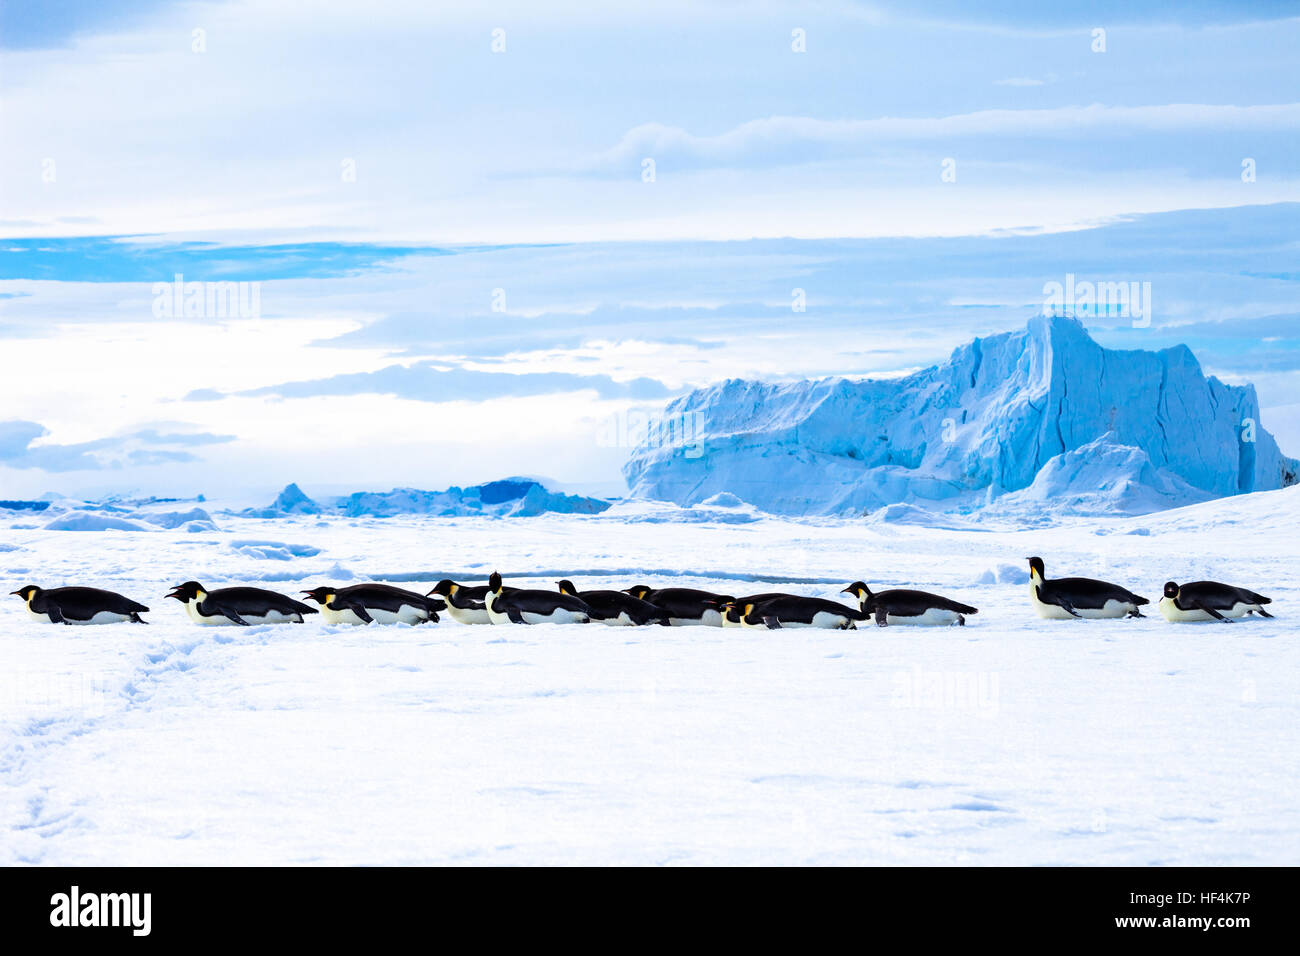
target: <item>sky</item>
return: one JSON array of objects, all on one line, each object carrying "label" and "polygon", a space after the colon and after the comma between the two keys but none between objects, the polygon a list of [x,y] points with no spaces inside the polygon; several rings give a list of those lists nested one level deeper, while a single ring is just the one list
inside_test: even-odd
[{"label": "sky", "polygon": [[[1207,370],[1235,384],[1252,381],[1284,450],[1300,454],[1300,333],[1295,302],[1300,170],[1300,11],[1294,3],[988,3],[727,2],[553,3],[45,2],[0,5],[0,438],[0,499],[45,493],[264,494],[292,480],[322,492],[474,482],[524,472],[611,494],[621,487],[620,417],[659,406],[684,389],[729,376],[893,375],[936,362],[969,337],[1021,326],[1041,304],[1043,284],[1066,275],[1153,283],[1153,327],[1139,330],[1102,316],[1089,323],[1104,345],[1151,349],[1186,340]],[[184,282],[247,281],[257,315],[166,314],[158,289],[180,273]],[[802,287],[807,311],[790,309]]]}]

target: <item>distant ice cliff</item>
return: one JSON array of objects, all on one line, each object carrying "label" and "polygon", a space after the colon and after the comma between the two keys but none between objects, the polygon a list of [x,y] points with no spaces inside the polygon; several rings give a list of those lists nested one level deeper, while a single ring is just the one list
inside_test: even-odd
[{"label": "distant ice cliff", "polygon": [[[977,339],[955,350],[947,362],[900,379],[855,381],[837,378],[781,384],[733,379],[695,391],[668,404],[663,423],[689,421],[689,443],[648,441],[636,448],[623,469],[633,496],[691,505],[727,492],[768,512],[791,515],[865,513],[900,501],[936,510],[972,510],[1002,499],[1063,511],[1141,513],[1239,493],[1274,489],[1297,483],[1300,463],[1283,455],[1261,423],[1254,386],[1230,386],[1205,375],[1186,345],[1155,352],[1105,350],[1072,318],[1038,316],[1024,330]],[[667,423],[650,435],[672,433]]]}]

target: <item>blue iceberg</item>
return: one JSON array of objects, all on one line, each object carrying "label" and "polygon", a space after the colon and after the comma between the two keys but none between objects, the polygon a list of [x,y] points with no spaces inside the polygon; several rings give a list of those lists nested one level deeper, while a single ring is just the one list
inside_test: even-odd
[{"label": "blue iceberg", "polygon": [[1261,424],[1254,386],[1231,386],[1203,373],[1191,350],[1182,345],[1156,352],[1103,349],[1072,317],[1035,316],[1024,330],[977,339],[956,349],[944,363],[895,380],[827,379],[776,384],[734,379],[693,391],[671,403],[623,468],[633,495],[688,506],[728,492],[768,512],[787,515],[864,514],[899,502],[940,511],[972,511],[1016,493],[1016,501],[1050,510],[1135,514],[1297,483],[1300,463],[1284,455]]}]

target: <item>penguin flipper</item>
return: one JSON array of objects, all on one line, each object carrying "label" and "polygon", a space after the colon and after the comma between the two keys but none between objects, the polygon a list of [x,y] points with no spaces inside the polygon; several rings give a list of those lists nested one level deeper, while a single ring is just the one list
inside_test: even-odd
[{"label": "penguin flipper", "polygon": [[1234,623],[1231,619],[1227,618],[1218,611],[1202,601],[1198,601],[1193,604],[1198,608],[1217,620],[1224,623]]},{"label": "penguin flipper", "polygon": [[519,624],[527,624],[520,610],[516,608],[512,608],[507,611],[507,616],[512,623]]},{"label": "penguin flipper", "polygon": [[765,616],[761,619],[768,629],[781,629],[782,627],[779,619],[774,616]]},{"label": "penguin flipper", "polygon": [[875,619],[877,626],[882,627],[888,626],[887,615],[887,610],[883,607],[877,607],[875,611]]},{"label": "penguin flipper", "polygon": [[368,624],[374,623],[374,620],[362,603],[357,600],[346,605],[363,623]]},{"label": "penguin flipper", "polygon": [[249,622],[245,621],[237,612],[219,607],[218,611],[233,623],[240,626],[250,626]]},{"label": "penguin flipper", "polygon": [[[1067,599],[1058,595],[1053,597],[1053,600],[1043,602],[1046,603],[1054,603],[1075,618],[1081,618],[1082,616]],[[1040,587],[1039,591],[1040,599],[1042,598],[1042,592]]]},{"label": "penguin flipper", "polygon": [[51,601],[47,605],[46,612],[52,623],[58,624],[60,623],[65,624],[69,623],[64,616],[58,606]]}]

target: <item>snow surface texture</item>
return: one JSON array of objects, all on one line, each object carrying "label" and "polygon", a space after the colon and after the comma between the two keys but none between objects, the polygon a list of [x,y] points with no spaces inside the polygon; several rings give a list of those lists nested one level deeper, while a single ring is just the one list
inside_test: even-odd
[{"label": "snow surface texture", "polygon": [[[1300,563],[1294,527],[1300,487],[1223,499],[1140,518],[1092,518],[1032,531],[755,516],[743,524],[702,519],[739,510],[648,505],[642,522],[628,502],[595,516],[543,516],[521,523],[482,518],[221,517],[223,531],[71,532],[19,526],[26,512],[0,513],[0,575],[6,592],[27,583],[108,585],[152,606],[149,626],[59,627],[30,621],[17,597],[0,600],[0,864],[843,863],[900,864],[1293,864],[1300,856],[1297,790]],[[564,576],[583,587],[678,583],[738,593],[785,589],[832,598],[851,580],[940,591],[981,608],[965,628],[781,631],[581,625],[524,627],[291,625],[200,629],[162,594],[188,577],[212,587],[257,582],[290,593],[316,584],[384,580],[423,590],[444,575],[479,582],[496,567],[513,583],[548,587]],[[1176,625],[1161,620],[1039,621],[1028,607],[1023,556],[1044,555],[1049,575],[1098,575],[1156,599],[1163,581],[1211,578],[1258,589],[1274,599],[1275,620]]]},{"label": "snow surface texture", "polygon": [[896,380],[851,381],[840,377],[778,385],[735,379],[695,391],[669,404],[659,425],[633,453],[624,470],[634,496],[691,505],[728,492],[766,512],[791,515],[860,514],[900,502],[963,512],[995,502],[1005,513],[1033,514],[1045,503],[1080,514],[1140,514],[1228,495],[1285,487],[1296,482],[1300,463],[1282,455],[1272,436],[1262,428],[1254,386],[1229,386],[1205,374],[1185,345],[1156,352],[1108,350],[1095,343],[1081,324],[1071,318],[1038,316],[1023,331],[1000,334],[957,348],[946,363]]}]

